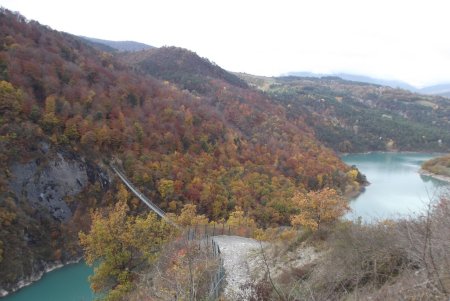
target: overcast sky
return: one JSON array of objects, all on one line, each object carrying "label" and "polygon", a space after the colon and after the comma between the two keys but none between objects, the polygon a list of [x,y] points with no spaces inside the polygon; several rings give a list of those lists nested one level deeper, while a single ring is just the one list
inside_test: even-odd
[{"label": "overcast sky", "polygon": [[416,86],[422,86],[442,82],[450,82],[450,2],[443,0],[410,1],[396,0],[299,0],[295,1],[209,0],[199,1],[191,0],[162,0],[158,1],[140,0],[117,1],[113,0],[81,0],[71,1],[39,0],[0,0],[0,5],[9,9],[21,12],[24,16],[56,29],[74,34],[113,40],[134,40],[155,46],[172,45],[188,48],[213,61],[228,70],[263,75],[277,75],[293,71],[308,71],[320,73],[331,73],[344,72],[367,75],[379,78],[401,80]]}]

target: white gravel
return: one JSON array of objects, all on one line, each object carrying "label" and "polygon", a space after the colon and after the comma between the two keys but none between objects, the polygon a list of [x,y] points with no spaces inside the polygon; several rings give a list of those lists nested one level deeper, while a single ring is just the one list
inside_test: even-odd
[{"label": "white gravel", "polygon": [[259,241],[249,238],[234,236],[215,236],[214,239],[219,246],[224,264],[226,283],[223,294],[226,300],[246,300],[245,296],[246,292],[242,288],[242,286],[251,281],[251,276],[249,264],[249,256],[255,253],[260,247]]}]

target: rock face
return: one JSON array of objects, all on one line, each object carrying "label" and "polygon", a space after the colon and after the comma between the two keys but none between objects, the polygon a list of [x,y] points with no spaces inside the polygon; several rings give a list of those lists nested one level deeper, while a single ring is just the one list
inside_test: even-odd
[{"label": "rock face", "polygon": [[0,225],[0,240],[3,246],[3,258],[0,262],[0,296],[17,289],[40,278],[44,272],[56,266],[63,265],[81,256],[77,241],[80,224],[87,223],[89,204],[83,203],[84,197],[79,197],[79,193],[91,193],[94,189],[98,198],[110,188],[110,178],[107,172],[97,165],[72,152],[52,147],[45,143],[40,143],[33,154],[33,159],[23,162],[15,162],[8,167],[8,184],[9,189],[4,199],[0,199],[0,204],[8,205],[15,216],[7,228]]},{"label": "rock face", "polygon": [[[60,221],[67,221],[73,215],[65,199],[81,192],[89,183],[93,184],[98,180],[104,190],[109,184],[109,176],[99,168],[88,163],[84,159],[69,153],[57,152],[46,157],[50,158],[44,162],[42,158],[38,158],[32,161],[25,163],[15,163],[11,168],[12,177],[11,178],[10,187],[18,199],[26,199],[34,208],[39,209],[45,208],[54,218]],[[48,147],[44,144],[40,148],[49,155]]]}]

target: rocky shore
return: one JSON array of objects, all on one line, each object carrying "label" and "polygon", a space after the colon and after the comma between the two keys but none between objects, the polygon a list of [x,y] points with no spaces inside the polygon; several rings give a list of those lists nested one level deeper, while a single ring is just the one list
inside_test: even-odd
[{"label": "rocky shore", "polygon": [[78,263],[83,258],[81,257],[74,260],[70,260],[64,263],[59,261],[51,263],[44,263],[43,268],[36,271],[30,275],[20,280],[14,285],[8,288],[4,288],[0,287],[0,297],[3,297],[15,292],[22,288],[27,286],[41,279],[44,274],[63,267],[70,264]]},{"label": "rocky shore", "polygon": [[441,175],[430,172],[420,168],[419,173],[422,175],[431,177],[445,182],[450,183],[450,177],[448,176]]}]

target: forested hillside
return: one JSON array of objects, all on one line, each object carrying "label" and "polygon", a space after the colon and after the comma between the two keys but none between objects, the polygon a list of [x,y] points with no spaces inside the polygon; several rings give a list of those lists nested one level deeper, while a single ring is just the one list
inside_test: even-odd
[{"label": "forested hillside", "polygon": [[[91,47],[75,36],[55,31],[3,9],[0,13],[0,151],[2,168],[0,190],[0,278],[2,287],[8,287],[49,262],[71,259],[77,255],[76,233],[89,225],[88,211],[92,208],[111,205],[116,186],[108,172],[107,161],[114,157],[119,159],[131,180],[167,212],[178,212],[186,202],[195,204],[201,213],[214,220],[225,218],[238,205],[262,226],[289,223],[289,216],[297,210],[290,200],[295,192],[313,190],[329,186],[344,192],[357,188],[360,178],[329,149],[322,145],[300,115],[289,117],[283,105],[275,104],[266,95],[247,86],[242,80],[192,53],[180,49],[166,48],[148,51],[157,57],[157,66],[146,60],[147,53],[131,61]],[[130,206],[135,214],[143,207],[135,199]]]},{"label": "forested hillside", "polygon": [[450,147],[450,100],[444,97],[416,94],[403,90],[370,84],[346,81],[336,77],[312,78],[289,77],[279,78],[271,78],[257,77],[250,75],[241,75],[252,85],[262,90],[270,97],[286,108],[288,112],[288,118],[297,118],[304,115],[306,123],[313,128],[317,138],[328,146],[340,152],[358,152],[382,150],[421,151],[448,151]]},{"label": "forested hillside", "polygon": [[176,47],[162,47],[155,49],[125,54],[120,57],[123,62],[128,65],[133,66],[145,74],[148,74],[161,79],[176,83],[183,89],[200,94],[210,94],[214,92],[215,87],[210,87],[214,79],[237,87],[248,88],[246,82],[235,75],[230,73],[206,59],[200,57],[194,52],[184,49]]}]

